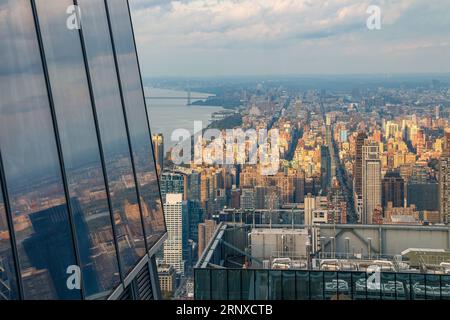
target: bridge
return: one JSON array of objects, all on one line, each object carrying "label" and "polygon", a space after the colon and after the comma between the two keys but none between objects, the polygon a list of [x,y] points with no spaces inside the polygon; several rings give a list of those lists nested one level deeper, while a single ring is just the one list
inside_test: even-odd
[{"label": "bridge", "polygon": [[[188,100],[189,98],[187,97],[177,96],[173,97],[163,96],[158,97],[158,96],[147,96],[144,98],[154,100],[158,99],[171,100]],[[204,100],[208,98],[209,97],[189,97],[191,98],[189,99],[196,100]]]}]

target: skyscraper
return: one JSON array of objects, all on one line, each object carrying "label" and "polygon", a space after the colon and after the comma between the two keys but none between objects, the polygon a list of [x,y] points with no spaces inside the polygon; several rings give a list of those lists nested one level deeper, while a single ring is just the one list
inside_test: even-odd
[{"label": "skyscraper", "polygon": [[161,176],[162,173],[164,169],[164,138],[162,134],[161,133],[157,133],[152,135],[152,139],[154,150],[156,162],[156,164],[159,176]]},{"label": "skyscraper", "polygon": [[371,224],[374,210],[379,206],[381,206],[381,164],[378,144],[371,142],[366,143],[362,148],[363,157],[362,161],[362,224]]},{"label": "skyscraper", "polygon": [[170,265],[172,265],[179,274],[184,274],[185,270],[186,258],[188,254],[188,235],[189,229],[185,227],[188,226],[187,219],[188,219],[187,206],[183,202],[183,194],[179,193],[175,194],[170,193],[166,195],[166,199],[164,205],[164,212],[167,225],[168,234],[168,238],[164,243],[164,262]]},{"label": "skyscraper", "polygon": [[383,208],[387,207],[388,202],[392,202],[393,207],[404,207],[404,181],[399,172],[395,171],[389,171],[384,177],[382,181],[382,204]]},{"label": "skyscraper", "polygon": [[427,177],[423,177],[419,175],[413,175],[409,180],[407,184],[407,206],[415,205],[418,211],[439,211],[439,183],[435,179],[431,179]]},{"label": "skyscraper", "polygon": [[355,208],[358,214],[360,219],[362,218],[362,196],[363,192],[362,183],[362,178],[363,156],[363,148],[366,138],[367,140],[367,135],[363,132],[358,132],[356,139],[356,146],[355,148],[356,152],[354,165],[353,172],[353,184],[354,200]]},{"label": "skyscraper", "polygon": [[200,173],[196,171],[192,171],[192,172],[186,175],[185,184],[187,187],[185,188],[186,194],[185,199],[190,200],[195,200],[200,201],[201,199],[201,175]]},{"label": "skyscraper", "polygon": [[440,222],[446,222],[450,221],[450,130],[446,130],[445,133],[444,146],[444,150],[440,158],[439,163],[439,202]]},{"label": "skyscraper", "polygon": [[250,210],[255,209],[255,192],[254,188],[243,188],[241,191],[240,202],[241,208],[245,210]]},{"label": "skyscraper", "polygon": [[[75,3],[70,0],[47,1],[41,0],[0,0],[0,35],[2,39],[2,58],[0,62],[0,217],[0,299],[148,299],[160,297],[154,255],[166,236],[166,231],[141,80],[128,4],[122,0],[79,0],[78,5],[83,17],[82,23],[77,14],[67,14]],[[138,278],[140,282],[139,290],[131,290]],[[70,276],[76,277],[72,284],[68,285]]]},{"label": "skyscraper", "polygon": [[198,237],[199,241],[198,246],[198,256],[200,257],[205,249],[208,243],[212,237],[217,226],[215,220],[205,220],[204,222],[199,224],[198,227]]},{"label": "skyscraper", "polygon": [[174,193],[180,193],[184,195],[184,189],[185,191],[184,184],[184,176],[182,173],[168,172],[164,172],[161,176],[160,182],[161,188],[161,195],[164,202],[167,194]]},{"label": "skyscraper", "polygon": [[322,145],[320,151],[321,149],[321,168],[320,166],[321,172],[321,186],[322,192],[325,196],[326,195],[331,182],[331,161],[330,154],[328,146],[324,145]]}]

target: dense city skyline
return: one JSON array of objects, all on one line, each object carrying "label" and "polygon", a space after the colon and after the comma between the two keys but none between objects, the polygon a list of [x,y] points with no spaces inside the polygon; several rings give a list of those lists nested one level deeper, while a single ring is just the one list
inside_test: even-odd
[{"label": "dense city skyline", "polygon": [[[0,285],[0,300],[450,300],[450,41],[450,4],[435,0],[342,0],[338,1],[316,0],[0,0],[0,32],[4,44],[0,49]],[[222,304],[222,314],[272,314],[275,304]],[[175,314],[218,314],[218,308],[191,307],[183,302]]]}]

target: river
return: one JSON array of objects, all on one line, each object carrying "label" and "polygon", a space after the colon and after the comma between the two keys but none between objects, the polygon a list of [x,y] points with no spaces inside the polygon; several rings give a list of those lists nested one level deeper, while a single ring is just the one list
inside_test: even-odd
[{"label": "river", "polygon": [[[188,129],[193,135],[194,131],[194,121],[202,121],[205,128],[210,122],[212,112],[225,110],[221,107],[213,106],[187,106],[187,100],[188,92],[173,90],[145,87],[146,97],[186,97],[186,99],[146,99],[152,133],[162,133],[164,137],[165,153],[176,143],[171,141],[171,135],[174,130],[178,128]],[[211,95],[206,93],[191,92],[192,97],[207,97]]]}]

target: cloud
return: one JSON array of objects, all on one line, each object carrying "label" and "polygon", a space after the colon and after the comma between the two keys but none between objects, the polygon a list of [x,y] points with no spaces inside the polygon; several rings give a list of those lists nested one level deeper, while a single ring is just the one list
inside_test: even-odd
[{"label": "cloud", "polygon": [[[246,60],[266,49],[276,56],[298,55],[308,57],[308,53],[304,54],[300,51],[306,49],[316,51],[325,47],[329,50],[333,50],[340,60],[352,53],[356,54],[365,46],[371,48],[376,44],[380,53],[385,52],[394,42],[396,46],[407,48],[409,43],[416,41],[422,42],[430,36],[440,44],[450,37],[450,5],[438,0],[288,0],[203,0],[181,1],[146,0],[131,0],[132,12],[140,54],[151,59],[174,56],[173,51],[178,51],[181,55],[179,59],[196,65],[199,69],[209,69],[207,65],[201,66],[201,61],[210,61],[203,55],[216,55],[217,59],[222,59],[224,54],[234,56],[236,60]],[[379,5],[382,11],[382,30],[372,32],[366,29],[367,10],[368,5]],[[161,69],[161,62],[154,64],[149,62],[148,67]],[[173,67],[179,63],[172,63],[167,73],[174,73]],[[323,53],[316,58],[327,57],[328,53]],[[411,45],[409,51],[413,54],[415,49]],[[248,69],[248,73],[259,71]],[[145,71],[149,70],[144,62]],[[431,43],[428,50],[433,50]],[[354,47],[355,51],[347,48]],[[291,53],[283,52],[295,50]],[[190,57],[189,62],[184,59]]]}]

